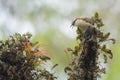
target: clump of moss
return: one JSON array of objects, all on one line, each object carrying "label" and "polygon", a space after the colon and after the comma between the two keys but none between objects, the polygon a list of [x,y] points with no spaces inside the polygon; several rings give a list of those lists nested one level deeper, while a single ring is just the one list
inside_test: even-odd
[{"label": "clump of moss", "polygon": [[30,39],[32,35],[29,33],[24,34],[22,35],[18,33],[14,34],[16,35],[10,36],[7,40],[3,41],[0,41],[0,80],[54,80],[55,78],[52,73],[51,73],[42,67],[41,66],[42,63],[48,61],[46,60],[50,60],[50,57],[49,57],[43,54],[48,51],[43,50],[40,50],[39,45],[36,41],[36,43],[32,43],[30,40]]},{"label": "clump of moss", "polygon": [[108,55],[111,60],[113,57],[113,55],[110,49],[108,49],[106,44],[104,43],[107,41],[112,40],[114,45],[115,41],[114,39],[110,39],[109,37],[110,33],[109,32],[105,34],[101,31],[101,27],[105,26],[104,25],[101,18],[99,17],[98,13],[94,13],[96,14],[91,18],[94,22],[94,26],[87,27],[89,28],[85,31],[86,32],[81,34],[81,31],[78,27],[77,30],[78,37],[77,35],[77,40],[79,40],[79,42],[77,46],[76,45],[74,49],[69,48],[66,50],[72,54],[72,61],[69,65],[69,66],[65,68],[65,73],[67,73],[69,77],[68,80],[97,80],[97,78],[101,77],[102,72],[103,73],[105,74],[105,68],[100,68],[99,57],[101,55],[105,56],[104,57],[104,59],[105,61],[103,62],[107,63],[107,61]]}]

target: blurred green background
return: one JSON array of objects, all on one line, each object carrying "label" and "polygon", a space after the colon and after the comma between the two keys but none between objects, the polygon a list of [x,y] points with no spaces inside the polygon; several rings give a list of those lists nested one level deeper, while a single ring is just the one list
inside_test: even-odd
[{"label": "blurred green background", "polygon": [[52,62],[48,63],[48,66],[51,66],[57,63],[60,65],[54,69],[55,75],[58,76],[58,80],[67,80],[67,76],[64,73],[64,67],[68,65],[71,60],[69,55],[65,53],[66,48],[70,47],[73,48],[77,42],[75,39],[76,37],[76,28],[70,28],[71,22],[77,17],[89,17],[93,16],[96,11],[99,13],[105,25],[103,28],[104,33],[111,32],[111,38],[115,38],[116,39],[116,43],[117,44],[113,45],[110,43],[108,43],[109,49],[110,47],[113,52],[114,57],[113,60],[109,60],[109,64],[105,65],[107,68],[107,74],[103,75],[102,80],[119,80],[120,78],[120,35],[119,37],[120,31],[120,4],[119,6],[120,0],[0,0],[0,40],[6,39],[8,36],[13,34],[16,32],[18,32],[22,34],[28,32],[32,33],[33,34],[32,41],[39,41],[39,43],[44,45],[46,46],[40,46],[44,48],[42,49],[46,49],[49,51],[50,55],[52,58]]}]

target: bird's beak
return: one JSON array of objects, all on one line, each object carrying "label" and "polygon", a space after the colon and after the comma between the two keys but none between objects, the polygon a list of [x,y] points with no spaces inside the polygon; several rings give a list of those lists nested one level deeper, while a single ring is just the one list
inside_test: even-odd
[{"label": "bird's beak", "polygon": [[74,20],[71,25],[73,26],[74,25],[76,20]]},{"label": "bird's beak", "polygon": [[73,28],[73,25],[71,23],[70,27]]},{"label": "bird's beak", "polygon": [[74,20],[71,25],[70,27],[72,27],[72,29],[74,25],[76,20]]}]

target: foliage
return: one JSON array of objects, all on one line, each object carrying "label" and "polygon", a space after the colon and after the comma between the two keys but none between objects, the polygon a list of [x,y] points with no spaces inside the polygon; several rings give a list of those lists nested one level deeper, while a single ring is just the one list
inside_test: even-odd
[{"label": "foliage", "polygon": [[49,58],[48,56],[44,54],[47,53],[47,50],[40,50],[39,47],[40,46],[37,41],[36,43],[35,41],[35,43],[30,42],[30,39],[32,35],[29,33],[24,34],[22,35],[18,33],[17,32],[14,36],[10,36],[7,40],[3,41],[0,41],[0,80],[53,80],[57,77],[52,76],[54,75],[52,74],[41,66],[41,64],[47,61],[48,60],[50,60],[50,56]]},{"label": "foliage", "polygon": [[107,41],[111,41],[109,40],[113,41],[113,45],[115,42],[115,40],[113,39],[109,39],[110,32],[109,34],[109,32],[105,34],[101,31],[101,27],[105,26],[104,25],[101,18],[100,18],[98,13],[95,13],[94,17],[90,18],[94,21],[94,26],[87,27],[89,28],[82,34],[81,35],[81,31],[78,27],[77,31],[78,37],[77,35],[77,40],[79,40],[79,42],[77,46],[76,45],[74,49],[69,48],[66,50],[72,54],[72,62],[64,69],[65,73],[67,73],[69,75],[69,79],[67,80],[97,80],[97,78],[100,78],[102,73],[106,74],[104,67],[100,68],[100,65],[101,61],[99,61],[99,56],[102,55],[104,56],[104,60],[106,60],[103,62],[107,63],[107,57],[108,55],[111,60],[113,57],[113,55],[110,49],[108,49],[106,44],[104,43]]}]

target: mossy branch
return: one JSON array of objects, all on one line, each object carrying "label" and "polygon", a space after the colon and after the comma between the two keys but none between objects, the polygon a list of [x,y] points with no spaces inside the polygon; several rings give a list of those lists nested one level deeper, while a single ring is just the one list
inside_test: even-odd
[{"label": "mossy branch", "polygon": [[[113,55],[110,49],[107,48],[106,44],[103,43],[109,40],[112,40],[114,44],[115,42],[115,40],[113,39],[109,39],[109,37],[110,33],[105,34],[101,31],[101,27],[105,26],[104,25],[101,18],[99,17],[98,13],[94,13],[96,14],[90,19],[93,19],[94,23],[94,26],[92,26],[88,27],[86,31],[82,34],[81,35],[81,31],[78,27],[77,30],[78,37],[77,35],[77,40],[78,40],[82,43],[80,43],[73,49],[68,48],[68,51],[72,53],[73,57],[72,56],[72,61],[69,66],[65,68],[65,72],[67,73],[69,77],[68,80],[97,80],[98,77],[101,77],[101,74],[104,73],[105,73],[105,68],[100,68],[99,65],[98,61],[99,57],[99,55],[103,55],[104,57],[105,62],[107,62],[107,55],[109,55],[109,58],[112,59]],[[98,52],[101,51],[102,53]],[[103,44],[105,45],[102,45]]]}]

